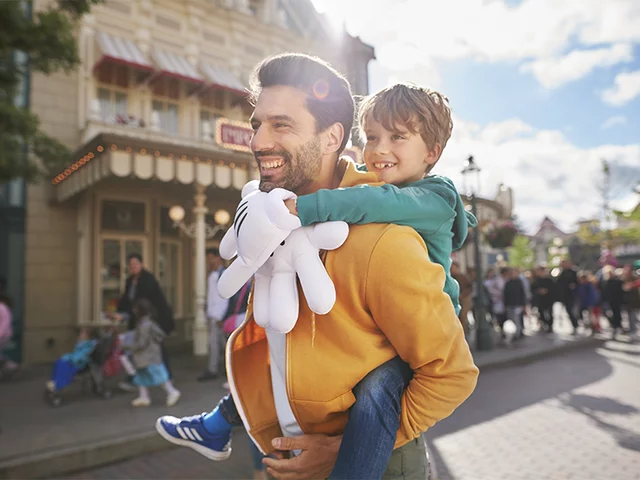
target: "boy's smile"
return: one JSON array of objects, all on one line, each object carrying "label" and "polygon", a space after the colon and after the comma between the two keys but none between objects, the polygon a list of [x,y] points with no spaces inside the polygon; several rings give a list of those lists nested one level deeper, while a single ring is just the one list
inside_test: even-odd
[{"label": "boy's smile", "polygon": [[365,123],[366,143],[364,150],[364,159],[368,170],[377,174],[379,180],[389,183],[398,185],[412,183],[423,178],[428,165],[435,162],[437,158],[430,152],[419,133],[412,133],[403,128],[399,128],[395,131],[388,130],[371,116],[368,116]]}]

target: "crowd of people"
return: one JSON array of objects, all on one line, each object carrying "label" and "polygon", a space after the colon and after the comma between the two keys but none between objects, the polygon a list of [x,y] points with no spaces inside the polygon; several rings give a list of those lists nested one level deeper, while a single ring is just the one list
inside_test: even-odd
[{"label": "crowd of people", "polygon": [[[604,332],[603,320],[607,321],[613,339],[620,333],[637,334],[640,314],[640,277],[630,264],[619,268],[612,265],[605,265],[596,272],[577,269],[570,260],[563,260],[558,270],[551,272],[543,265],[530,270],[519,269],[507,265],[489,268],[483,281],[484,306],[494,325],[505,339],[504,323],[511,320],[516,327],[514,339],[523,339],[527,316],[536,322],[530,326],[548,334],[554,332],[554,304],[561,304],[572,326],[572,334],[577,335],[581,327],[584,332],[592,334]],[[468,330],[467,313],[478,304],[477,288],[473,269],[464,275],[458,265],[454,263],[452,271],[461,288],[461,321]],[[465,303],[470,306],[465,310]]]}]

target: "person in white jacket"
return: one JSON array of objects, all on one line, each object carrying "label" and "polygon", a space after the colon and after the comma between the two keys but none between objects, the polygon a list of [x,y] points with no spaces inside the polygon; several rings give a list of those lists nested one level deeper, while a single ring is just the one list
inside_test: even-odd
[{"label": "person in white jacket", "polygon": [[226,337],[223,331],[222,324],[226,312],[228,307],[228,300],[221,297],[218,292],[217,284],[221,274],[224,269],[223,261],[217,248],[209,248],[206,253],[206,260],[209,273],[208,278],[206,306],[206,313],[209,324],[209,362],[207,371],[198,377],[198,381],[206,381],[213,380],[219,377],[221,372],[224,368],[223,360],[226,341]]}]

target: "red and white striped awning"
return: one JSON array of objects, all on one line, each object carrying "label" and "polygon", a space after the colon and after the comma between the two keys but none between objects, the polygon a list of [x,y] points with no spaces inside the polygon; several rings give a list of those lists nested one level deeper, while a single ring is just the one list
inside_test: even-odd
[{"label": "red and white striped awning", "polygon": [[152,58],[156,65],[159,73],[170,75],[187,81],[200,84],[204,83],[204,79],[193,65],[184,57],[164,50],[157,47],[154,47],[151,53]]},{"label": "red and white striped awning", "polygon": [[205,62],[200,62],[200,69],[209,83],[210,83],[214,86],[232,91],[239,94],[244,95],[247,93],[245,87],[239,79],[230,71],[226,67]]},{"label": "red and white striped awning", "polygon": [[103,61],[108,60],[128,65],[137,68],[149,71],[154,69],[151,63],[147,60],[143,54],[133,41],[125,39],[102,32],[97,32],[96,38],[98,47],[102,55],[100,59],[93,68],[97,68]]}]

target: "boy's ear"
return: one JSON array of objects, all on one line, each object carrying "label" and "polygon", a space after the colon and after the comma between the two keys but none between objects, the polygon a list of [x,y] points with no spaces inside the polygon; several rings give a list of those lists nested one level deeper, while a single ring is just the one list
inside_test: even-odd
[{"label": "boy's ear", "polygon": [[343,125],[340,123],[334,123],[325,130],[322,135],[322,154],[329,154],[337,152],[341,145],[345,134]]},{"label": "boy's ear", "polygon": [[437,144],[431,149],[427,149],[427,154],[425,158],[425,164],[434,165],[440,157],[442,151],[442,147],[438,144]]}]

